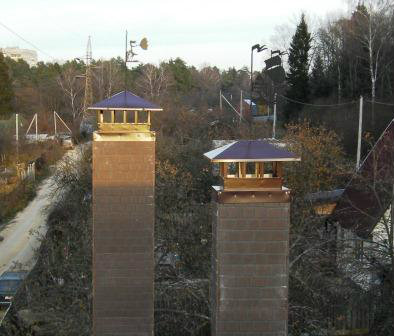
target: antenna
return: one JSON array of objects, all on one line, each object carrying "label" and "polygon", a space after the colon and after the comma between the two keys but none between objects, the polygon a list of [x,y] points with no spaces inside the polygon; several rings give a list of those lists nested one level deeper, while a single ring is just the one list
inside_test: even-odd
[{"label": "antenna", "polygon": [[124,92],[126,98],[127,84],[127,71],[128,53],[128,32],[126,29],[125,40],[125,57],[124,72],[125,70],[124,77]]},{"label": "antenna", "polygon": [[[133,40],[128,41],[128,33],[126,29],[125,48],[125,63],[124,67],[125,72],[124,76],[125,92],[126,94],[127,86],[127,63],[136,63],[140,61],[134,59],[134,57],[138,55],[138,54],[134,52],[133,48],[139,47],[144,50],[148,50],[148,41],[145,37],[141,40],[139,44],[137,44],[137,41]],[[129,43],[130,49],[129,51],[128,47],[128,43]]]},{"label": "antenna", "polygon": [[85,87],[84,100],[83,111],[85,115],[85,113],[89,106],[91,106],[93,102],[92,78],[91,64],[92,62],[92,51],[91,40],[91,36],[89,36],[88,39],[86,53],[85,64],[86,62],[85,83]]}]

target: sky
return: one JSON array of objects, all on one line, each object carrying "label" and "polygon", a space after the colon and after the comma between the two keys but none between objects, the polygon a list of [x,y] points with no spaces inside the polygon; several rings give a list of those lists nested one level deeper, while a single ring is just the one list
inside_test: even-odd
[{"label": "sky", "polygon": [[[125,31],[128,31],[130,39],[137,40],[147,36],[149,43],[148,51],[139,50],[137,60],[145,63],[157,63],[172,58],[181,57],[190,65],[201,67],[205,65],[217,66],[222,69],[233,66],[237,68],[250,65],[250,49],[255,43],[265,44],[270,48],[276,48],[275,33],[278,26],[294,27],[302,12],[313,20],[346,11],[348,7],[344,0],[332,0],[328,1],[316,0],[201,0],[197,1],[179,0],[63,0],[2,0],[0,16],[0,47],[18,46],[22,48],[34,49],[31,46],[4,28],[2,23],[44,52],[38,52],[39,60],[46,61],[71,59],[85,57],[88,35],[92,38],[93,59],[124,56],[125,40]],[[254,55],[256,67],[263,66],[263,55]]]}]

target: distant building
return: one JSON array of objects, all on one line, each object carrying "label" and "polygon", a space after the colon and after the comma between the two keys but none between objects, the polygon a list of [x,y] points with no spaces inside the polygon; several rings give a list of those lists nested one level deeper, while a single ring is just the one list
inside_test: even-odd
[{"label": "distant building", "polygon": [[21,59],[27,62],[30,66],[34,66],[37,64],[38,60],[37,52],[33,50],[25,49],[21,49],[18,47],[7,47],[5,48],[0,48],[0,50],[4,55],[5,57],[9,57],[14,60],[17,61]]}]

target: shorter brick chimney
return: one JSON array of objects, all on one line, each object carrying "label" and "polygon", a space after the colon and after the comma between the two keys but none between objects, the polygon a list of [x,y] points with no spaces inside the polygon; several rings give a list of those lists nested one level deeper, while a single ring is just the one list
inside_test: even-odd
[{"label": "shorter brick chimney", "polygon": [[290,204],[290,190],[283,186],[283,162],[301,160],[293,154],[267,141],[257,140],[255,141],[236,141],[204,154],[214,163],[219,164],[221,186],[214,186],[213,199],[214,207],[212,269],[211,291],[212,317],[211,327],[213,336],[274,336],[286,336],[288,316],[288,268]]}]

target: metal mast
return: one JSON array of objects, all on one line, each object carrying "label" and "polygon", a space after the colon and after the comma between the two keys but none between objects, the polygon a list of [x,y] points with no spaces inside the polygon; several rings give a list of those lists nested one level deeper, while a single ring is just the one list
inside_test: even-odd
[{"label": "metal mast", "polygon": [[84,102],[83,109],[84,113],[85,113],[88,107],[92,105],[93,101],[92,77],[92,71],[91,66],[92,58],[92,54],[91,37],[89,36],[87,45],[86,56],[85,62],[86,62],[85,84]]}]

